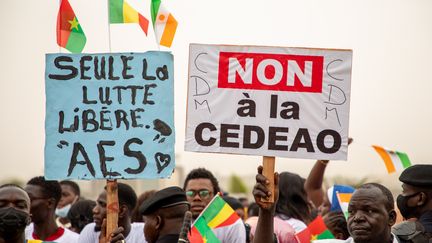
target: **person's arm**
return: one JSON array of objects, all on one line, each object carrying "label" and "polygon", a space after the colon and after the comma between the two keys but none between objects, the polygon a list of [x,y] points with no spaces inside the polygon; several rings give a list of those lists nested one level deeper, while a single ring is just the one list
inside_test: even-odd
[{"label": "person's arm", "polygon": [[259,209],[259,216],[257,224],[253,241],[255,243],[270,242],[274,242],[274,221],[273,221],[275,206],[277,202],[279,194],[279,186],[278,188],[279,177],[278,173],[275,173],[274,178],[274,202],[264,202],[260,199],[270,197],[271,193],[266,186],[270,183],[267,179],[262,173],[263,167],[259,165],[258,169],[258,173],[256,177],[256,183],[253,190],[253,194],[256,202],[260,208]]},{"label": "person's arm", "polygon": [[308,196],[308,200],[312,202],[313,203],[315,207],[319,207],[323,202],[324,198],[324,192],[322,187],[325,170],[327,165],[329,161],[327,160],[317,160],[315,164],[311,170],[304,184],[304,188]]}]

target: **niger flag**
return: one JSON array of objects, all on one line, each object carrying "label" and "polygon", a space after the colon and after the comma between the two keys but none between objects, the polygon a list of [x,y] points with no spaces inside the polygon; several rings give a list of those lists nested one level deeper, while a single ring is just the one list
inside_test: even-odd
[{"label": "niger flag", "polygon": [[86,37],[76,16],[71,6],[67,0],[62,0],[61,2],[57,20],[57,41],[58,45],[68,50],[73,53],[81,53],[86,43]]}]

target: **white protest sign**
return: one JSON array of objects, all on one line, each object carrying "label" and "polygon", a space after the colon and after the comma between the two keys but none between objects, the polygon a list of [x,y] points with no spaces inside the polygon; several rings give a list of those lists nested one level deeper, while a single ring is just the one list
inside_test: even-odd
[{"label": "white protest sign", "polygon": [[346,160],[347,154],[352,56],[352,50],[243,46],[190,44],[185,151],[225,153],[312,159]]}]

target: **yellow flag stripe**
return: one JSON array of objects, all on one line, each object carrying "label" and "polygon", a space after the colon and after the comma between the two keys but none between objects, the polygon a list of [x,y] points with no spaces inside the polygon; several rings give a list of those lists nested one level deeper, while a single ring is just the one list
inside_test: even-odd
[{"label": "yellow flag stripe", "polygon": [[214,228],[222,223],[226,220],[234,213],[235,213],[233,209],[227,204],[225,204],[217,216],[211,220],[208,224],[208,225],[210,228]]},{"label": "yellow flag stripe", "polygon": [[123,2],[123,17],[124,23],[138,23],[139,21],[139,19],[138,12],[127,3],[125,2]]}]

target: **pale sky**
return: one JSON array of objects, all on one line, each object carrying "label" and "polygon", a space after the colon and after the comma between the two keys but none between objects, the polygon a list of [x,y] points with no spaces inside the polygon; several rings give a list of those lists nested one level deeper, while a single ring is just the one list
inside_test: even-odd
[{"label": "pale sky", "polygon": [[[432,102],[432,78],[430,74],[432,50],[432,0],[304,0],[300,1],[280,0],[257,1],[253,0],[164,0],[165,4],[178,20],[179,24],[172,48],[175,68],[175,119],[177,164],[185,168],[186,172],[198,166],[203,166],[219,174],[253,175],[262,157],[184,152],[188,55],[189,43],[244,45],[353,49],[353,57],[349,135],[355,139],[348,152],[348,161],[336,161],[330,165],[327,171],[328,176],[340,175],[359,178],[371,175],[381,175],[384,180],[388,176],[383,163],[370,145],[377,144],[407,153],[413,163],[432,163],[429,140],[432,136],[432,110],[429,106]],[[45,105],[44,73],[46,53],[55,53],[61,51],[57,45],[55,28],[59,1],[36,0],[0,0],[1,49],[0,74],[1,89],[0,94],[1,114],[0,124],[1,180],[14,177],[24,180],[43,173],[43,164]],[[106,0],[69,0],[87,36],[87,44],[83,52],[92,53],[110,52]],[[149,36],[145,37],[138,25],[117,25],[110,28],[111,52],[158,50],[151,28]],[[294,159],[277,158],[276,171],[288,170],[306,176],[314,161]],[[149,1],[129,0],[130,4],[150,19]]]}]

